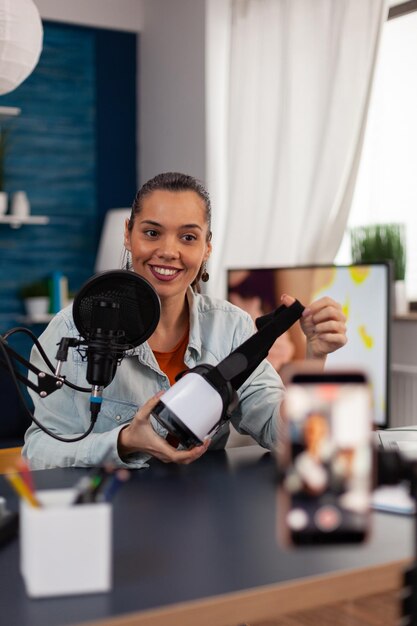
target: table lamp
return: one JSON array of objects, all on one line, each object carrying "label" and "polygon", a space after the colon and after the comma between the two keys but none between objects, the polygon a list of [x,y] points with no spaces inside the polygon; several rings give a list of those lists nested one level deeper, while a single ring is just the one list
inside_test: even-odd
[{"label": "table lamp", "polygon": [[118,269],[122,268],[122,262],[124,250],[123,240],[125,220],[130,217],[131,212],[131,208],[118,208],[108,210],[106,214],[99,244],[95,267],[96,272]]}]

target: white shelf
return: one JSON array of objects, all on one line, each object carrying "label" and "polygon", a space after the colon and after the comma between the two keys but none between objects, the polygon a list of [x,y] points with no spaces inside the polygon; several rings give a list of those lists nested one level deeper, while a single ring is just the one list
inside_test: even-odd
[{"label": "white shelf", "polygon": [[23,225],[29,224],[30,225],[44,225],[49,223],[50,219],[48,216],[36,216],[20,217],[12,215],[2,215],[0,218],[0,223],[9,224],[13,228],[19,228]]},{"label": "white shelf", "polygon": [[10,107],[0,106],[0,121],[14,117],[18,116],[21,113],[21,109],[17,107]]}]

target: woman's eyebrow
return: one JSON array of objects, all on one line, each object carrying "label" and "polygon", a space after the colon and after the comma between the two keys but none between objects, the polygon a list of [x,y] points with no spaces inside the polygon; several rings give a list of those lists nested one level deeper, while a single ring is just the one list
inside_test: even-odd
[{"label": "woman's eyebrow", "polygon": [[141,220],[140,224],[147,224],[155,226],[158,226],[160,227],[163,226],[159,223],[155,221],[151,220]]},{"label": "woman's eyebrow", "polygon": [[[155,221],[146,219],[139,222],[142,224],[146,224],[163,228],[163,225]],[[180,226],[181,229],[185,229],[184,228],[188,229],[192,228],[196,228],[202,231],[202,227],[198,224],[192,223],[188,224],[184,224]]]},{"label": "woman's eyebrow", "polygon": [[183,228],[196,228],[200,230],[202,230],[201,226],[197,224],[193,223],[189,223],[191,224],[185,224],[180,227]]}]

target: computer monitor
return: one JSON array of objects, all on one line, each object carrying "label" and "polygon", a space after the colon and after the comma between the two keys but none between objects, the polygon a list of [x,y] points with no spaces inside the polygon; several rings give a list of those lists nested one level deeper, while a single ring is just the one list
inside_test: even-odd
[{"label": "computer monitor", "polygon": [[[372,385],[374,409],[374,425],[380,429],[389,426],[390,349],[391,269],[389,263],[380,263],[347,265],[343,266],[328,265],[270,268],[230,268],[227,272],[227,299],[250,313],[255,318],[278,307],[281,294],[286,293],[295,297],[306,305],[326,294],[341,304],[347,319],[348,344],[327,357],[327,367],[359,367],[367,372]],[[273,346],[268,357],[278,372],[285,363],[302,359],[305,355],[305,337],[297,323]]]}]

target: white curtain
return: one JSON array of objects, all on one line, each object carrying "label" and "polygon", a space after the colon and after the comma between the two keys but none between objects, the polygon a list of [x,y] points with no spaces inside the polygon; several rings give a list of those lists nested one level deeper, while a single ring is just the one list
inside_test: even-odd
[{"label": "white curtain", "polygon": [[259,267],[332,262],[340,244],[348,216],[356,176],[381,30],[389,9],[385,0],[207,0],[206,67],[207,85],[207,183],[212,196],[214,247],[210,268],[209,292],[223,298],[225,294],[225,270],[229,267]]}]

